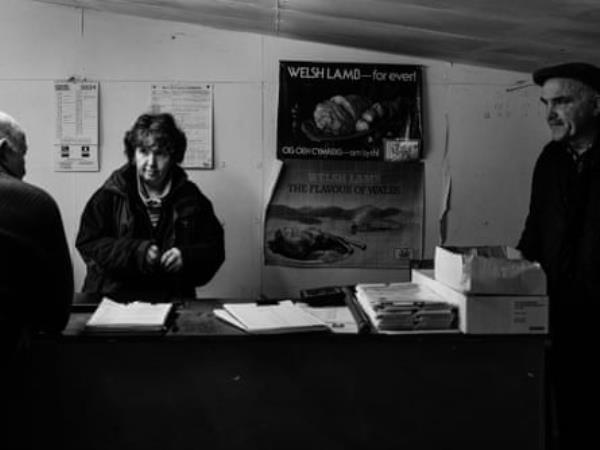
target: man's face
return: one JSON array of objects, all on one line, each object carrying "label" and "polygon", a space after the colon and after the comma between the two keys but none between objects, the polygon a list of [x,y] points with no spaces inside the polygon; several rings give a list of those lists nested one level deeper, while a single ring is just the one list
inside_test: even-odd
[{"label": "man's face", "polygon": [[159,145],[153,136],[149,135],[143,140],[142,144],[135,149],[135,156],[134,156],[137,172],[143,182],[153,189],[162,189],[169,173],[171,167],[172,161],[170,153]]},{"label": "man's face", "polygon": [[27,149],[26,136],[20,131],[15,133],[14,139],[12,139],[10,145],[6,139],[5,144],[11,147],[4,152],[4,158],[3,165],[15,176],[20,179],[24,177],[26,172],[25,165],[25,156]]},{"label": "man's face", "polygon": [[579,81],[565,78],[550,78],[543,84],[541,100],[546,106],[546,119],[549,125],[553,141],[574,141],[592,132],[597,125],[598,117],[600,113],[600,102],[597,98],[598,94]]}]

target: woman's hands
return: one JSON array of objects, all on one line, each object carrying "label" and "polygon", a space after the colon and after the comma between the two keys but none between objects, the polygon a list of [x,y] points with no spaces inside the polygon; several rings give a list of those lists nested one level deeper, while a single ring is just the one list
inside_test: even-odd
[{"label": "woman's hands", "polygon": [[175,273],[180,271],[183,266],[183,262],[181,252],[178,248],[174,247],[169,249],[160,255],[159,249],[157,245],[153,244],[147,250],[145,259],[146,265],[152,272],[160,268],[169,273]]},{"label": "woman's hands", "polygon": [[183,262],[181,252],[178,248],[174,247],[163,253],[160,259],[160,264],[163,269],[170,273],[179,272],[183,266]]}]

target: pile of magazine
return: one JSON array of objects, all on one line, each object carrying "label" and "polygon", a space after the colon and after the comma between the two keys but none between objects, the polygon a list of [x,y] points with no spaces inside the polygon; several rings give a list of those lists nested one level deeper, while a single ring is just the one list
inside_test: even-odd
[{"label": "pile of magazine", "polygon": [[424,286],[414,283],[403,282],[399,283],[379,284],[357,284],[355,290],[355,296],[358,303],[368,318],[374,330],[381,333],[408,332],[420,331],[425,332],[452,332],[458,330],[458,314],[457,307],[443,300],[438,294]]}]

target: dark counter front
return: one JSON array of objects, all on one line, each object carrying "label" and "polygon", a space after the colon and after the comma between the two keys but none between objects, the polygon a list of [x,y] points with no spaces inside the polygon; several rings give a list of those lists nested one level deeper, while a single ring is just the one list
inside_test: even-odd
[{"label": "dark counter front", "polygon": [[51,441],[63,449],[312,449],[442,449],[531,450],[544,448],[544,337],[532,336],[403,335],[399,336],[306,334],[249,336],[217,321],[210,313],[211,304],[194,304],[181,311],[177,330],[161,337],[88,337],[78,334],[85,315],[74,314],[67,334],[57,341],[37,340],[34,346],[34,415],[41,428],[33,438],[40,441],[36,448],[47,448]]}]

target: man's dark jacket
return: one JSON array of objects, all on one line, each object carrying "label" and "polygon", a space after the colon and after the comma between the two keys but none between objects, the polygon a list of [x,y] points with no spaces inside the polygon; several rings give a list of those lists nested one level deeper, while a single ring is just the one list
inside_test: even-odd
[{"label": "man's dark jacket", "polygon": [[8,345],[10,347],[24,331],[58,333],[66,326],[73,297],[73,273],[69,251],[62,220],[58,206],[50,195],[39,188],[0,172],[0,298],[2,302],[0,313],[0,346]]},{"label": "man's dark jacket", "polygon": [[[127,164],[114,172],[105,183],[89,200],[82,215],[76,246],[88,266],[83,291],[124,298],[141,297],[145,299],[166,299],[176,297],[194,297],[196,286],[201,286],[210,281],[224,261],[224,242],[223,229],[215,215],[211,203],[187,177],[186,173],[178,166],[173,166],[171,190],[163,200],[161,216],[156,229],[152,227],[148,214],[138,192],[135,166]],[[146,253],[151,244],[157,244],[161,253],[175,246],[182,252],[183,270],[172,275],[159,268],[148,268],[145,262]]]},{"label": "man's dark jacket", "polygon": [[527,259],[539,261],[547,274],[550,299],[551,327],[556,326],[557,317],[564,324],[581,324],[584,317],[598,307],[589,303],[600,298],[600,147],[598,143],[586,152],[579,173],[575,162],[563,143],[551,142],[546,146],[538,159],[534,170],[529,214],[518,247]]}]

